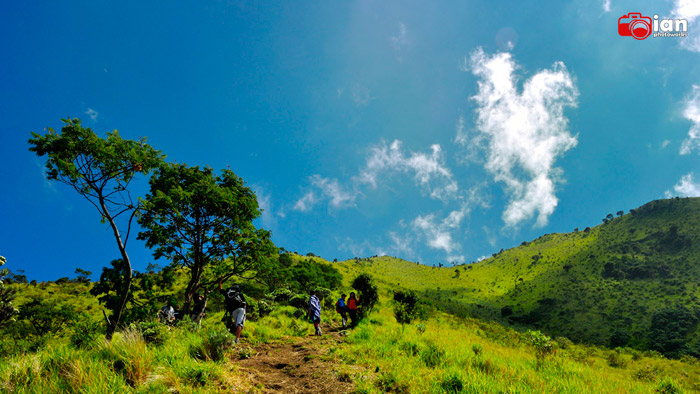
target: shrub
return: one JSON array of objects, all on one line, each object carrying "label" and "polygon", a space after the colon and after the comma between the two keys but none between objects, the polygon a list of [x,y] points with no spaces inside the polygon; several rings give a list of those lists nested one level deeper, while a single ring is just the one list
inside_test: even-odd
[{"label": "shrub", "polygon": [[375,381],[375,386],[384,392],[393,392],[401,394],[406,394],[410,393],[408,384],[401,382],[399,382],[396,376],[393,372],[382,373]]},{"label": "shrub", "polygon": [[400,290],[394,292],[393,298],[394,310],[394,314],[397,322],[403,325],[411,323],[418,315],[418,297],[414,291],[408,290]]},{"label": "shrub", "polygon": [[165,341],[167,337],[168,333],[167,328],[162,324],[156,321],[149,322],[143,322],[133,323],[129,326],[133,329],[138,330],[146,343],[153,345],[158,346],[162,345]]},{"label": "shrub", "polygon": [[480,355],[483,351],[483,347],[479,344],[473,344],[472,346],[472,350],[476,356]]},{"label": "shrub", "polygon": [[351,285],[358,293],[358,313],[362,316],[368,316],[378,301],[378,290],[371,275],[364,273],[356,277],[353,281]]},{"label": "shrub", "polygon": [[637,370],[633,375],[634,378],[638,380],[647,382],[651,382],[656,380],[660,372],[657,366],[653,367],[649,365],[645,365],[645,366]]},{"label": "shrub", "polygon": [[104,334],[101,325],[97,322],[86,318],[77,321],[74,326],[73,332],[70,336],[70,341],[73,346],[79,349],[88,349],[93,347],[97,344],[100,337]]},{"label": "shrub", "polygon": [[201,341],[190,348],[190,355],[194,358],[206,361],[219,361],[223,359],[225,352],[233,346],[235,342],[235,337],[230,334],[227,330],[222,327],[218,326],[214,328],[201,332]]},{"label": "shrub", "polygon": [[440,382],[440,386],[443,392],[448,393],[460,393],[464,390],[465,386],[463,381],[461,377],[456,373],[452,373],[447,376]]},{"label": "shrub", "polygon": [[559,348],[563,349],[567,349],[573,346],[573,342],[569,339],[565,337],[558,337],[554,339],[556,340],[555,341],[559,347]]},{"label": "shrub", "polygon": [[429,367],[433,367],[437,366],[441,364],[445,356],[445,351],[438,346],[438,345],[433,343],[429,343],[427,347],[423,349],[420,353],[421,358],[425,364]]},{"label": "shrub", "polygon": [[667,377],[661,381],[657,387],[656,390],[657,393],[666,394],[682,394],[683,392],[679,384],[672,379]]},{"label": "shrub", "polygon": [[627,364],[627,360],[624,357],[620,352],[619,350],[616,350],[609,353],[607,358],[607,362],[609,366],[617,368],[625,368]]},{"label": "shrub", "polygon": [[539,331],[535,331],[527,330],[526,335],[528,341],[534,348],[537,361],[537,367],[539,368],[546,357],[554,353],[554,347],[551,338],[545,334],[544,334]]},{"label": "shrub", "polygon": [[427,330],[427,326],[424,324],[417,324],[416,327],[416,329],[419,334],[423,334]]}]

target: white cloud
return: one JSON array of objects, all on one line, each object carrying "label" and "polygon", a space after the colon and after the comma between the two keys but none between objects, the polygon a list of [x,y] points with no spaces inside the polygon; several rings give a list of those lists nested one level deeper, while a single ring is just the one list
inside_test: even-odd
[{"label": "white cloud", "polygon": [[693,85],[691,94],[684,102],[683,116],[693,123],[688,133],[688,138],[681,144],[680,154],[684,155],[689,154],[696,148],[700,148],[700,85]]},{"label": "white cloud", "polygon": [[408,32],[406,26],[403,22],[399,22],[399,31],[397,35],[391,37],[392,46],[393,46],[395,50],[399,51],[411,44],[408,38]]},{"label": "white cloud", "polygon": [[91,108],[87,108],[89,109],[84,113],[87,115],[94,121],[97,121],[99,114],[98,112]]},{"label": "white cloud", "polygon": [[457,260],[463,260],[463,256],[458,256],[453,253],[461,249],[460,241],[454,239],[454,233],[459,232],[462,222],[470,211],[470,207],[468,203],[464,203],[460,209],[452,211],[443,219],[438,219],[436,214],[420,215],[411,222],[411,227],[417,235],[420,240],[424,240],[428,246],[434,249],[442,250],[448,255],[448,259],[452,261]]},{"label": "white cloud", "polygon": [[700,182],[696,183],[693,179],[693,173],[684,175],[678,183],[674,187],[674,193],[667,191],[665,197],[670,198],[675,195],[683,197],[700,197]]},{"label": "white cloud", "polygon": [[682,19],[687,19],[689,24],[688,31],[693,33],[680,40],[681,47],[694,52],[700,52],[700,37],[697,33],[700,29],[700,2],[696,0],[674,0],[674,7],[671,12],[673,18]]},{"label": "white cloud", "polygon": [[664,140],[661,145],[661,149],[664,149],[665,148],[669,145],[671,141],[669,140]]},{"label": "white cloud", "polygon": [[357,178],[359,182],[368,184],[373,188],[377,188],[377,181],[384,172],[412,173],[417,184],[434,199],[445,200],[455,197],[459,188],[451,172],[445,165],[440,145],[436,144],[431,145],[431,154],[410,152],[404,153],[401,141],[395,139],[390,146],[383,142],[372,149],[364,167]]},{"label": "white cloud", "polygon": [[276,227],[278,217],[286,217],[283,211],[275,212],[271,196],[266,192],[264,188],[258,185],[253,185],[256,195],[259,207],[262,212],[260,218],[262,224],[264,228],[270,229]]},{"label": "white cloud", "polygon": [[523,84],[522,94],[518,92],[515,71],[518,67],[509,53],[500,53],[490,56],[479,48],[471,54],[471,68],[474,75],[480,78],[477,94],[471,98],[478,104],[477,112],[476,129],[483,141],[486,155],[485,169],[494,175],[494,180],[504,183],[511,200],[502,215],[506,226],[514,226],[537,215],[537,226],[545,226],[558,203],[555,193],[555,186],[562,172],[554,166],[555,160],[577,144],[577,139],[567,131],[568,121],[563,113],[565,108],[576,106],[578,91],[563,62],[556,62],[551,69],[538,72]]},{"label": "white cloud", "polygon": [[602,7],[604,12],[611,12],[611,0],[604,0],[603,3]]},{"label": "white cloud", "polygon": [[309,211],[318,201],[318,199],[313,191],[309,191],[300,199],[294,205],[293,209],[298,211],[305,212]]},{"label": "white cloud", "polygon": [[341,187],[337,179],[331,179],[322,177],[319,175],[315,175],[311,177],[311,184],[319,189],[320,189],[324,196],[326,196],[330,201],[330,205],[336,208],[340,208],[354,205],[354,203],[357,193],[348,192]]}]

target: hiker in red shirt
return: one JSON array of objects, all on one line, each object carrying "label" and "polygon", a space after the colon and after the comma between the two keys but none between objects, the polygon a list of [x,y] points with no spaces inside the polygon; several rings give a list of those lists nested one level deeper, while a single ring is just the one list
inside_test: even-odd
[{"label": "hiker in red shirt", "polygon": [[351,292],[348,300],[346,305],[347,305],[348,312],[351,320],[351,323],[353,326],[357,324],[357,311],[358,313],[357,304],[357,300],[354,292]]}]

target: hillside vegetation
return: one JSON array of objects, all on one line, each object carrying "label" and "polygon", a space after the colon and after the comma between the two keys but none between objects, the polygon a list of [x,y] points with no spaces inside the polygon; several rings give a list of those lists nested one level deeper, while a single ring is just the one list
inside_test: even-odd
[{"label": "hillside vegetation", "polygon": [[[264,264],[255,280],[239,281],[249,301],[248,317],[240,345],[224,328],[221,297],[213,292],[201,327],[186,319],[171,327],[155,321],[155,312],[160,305],[180,301],[188,280],[186,269],[150,267],[145,273],[135,273],[133,296],[126,307],[124,323],[111,342],[104,340],[103,308],[96,296],[109,303],[111,277],[107,267],[99,284],[81,279],[42,283],[12,283],[19,315],[0,332],[0,392],[35,393],[59,392],[112,393],[226,393],[322,392],[327,393],[584,393],[675,393],[700,391],[700,364],[697,359],[698,283],[699,198],[655,201],[594,228],[563,234],[549,234],[474,264],[437,268],[386,256],[331,263],[319,257],[284,253]],[[375,283],[379,297],[377,305],[354,327],[344,331],[332,305],[341,293],[358,292],[352,285],[360,275]],[[310,288],[323,297],[323,337],[312,337],[313,327],[303,318]],[[397,322],[398,304],[392,300],[397,290],[415,291],[423,312]]]},{"label": "hillside vegetation", "polygon": [[556,336],[565,336],[574,341],[615,347],[628,346],[639,349],[653,349],[674,358],[685,354],[700,356],[700,338],[697,334],[697,323],[700,319],[700,198],[688,198],[653,201],[596,227],[564,234],[548,234],[474,264],[437,268],[388,257],[349,260],[339,264],[346,273],[359,269],[369,272],[386,285],[416,290],[442,310],[461,316],[474,316],[519,326],[534,327]]}]

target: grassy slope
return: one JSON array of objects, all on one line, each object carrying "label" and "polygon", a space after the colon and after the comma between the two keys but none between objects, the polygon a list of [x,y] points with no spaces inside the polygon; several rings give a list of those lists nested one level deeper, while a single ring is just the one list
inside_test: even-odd
[{"label": "grassy slope", "polygon": [[[467,266],[433,268],[390,257],[346,261],[339,264],[344,273],[360,270],[372,273],[384,286],[414,289],[435,302],[444,310],[461,315],[469,315],[502,321],[501,307],[512,306],[516,321],[539,327],[552,334],[566,336],[579,341],[606,345],[613,330],[624,330],[632,336],[631,344],[643,347],[652,312],[665,307],[682,305],[691,308],[700,306],[700,239],[700,199],[657,200],[639,208],[634,215],[628,214],[586,231],[563,234],[548,234],[515,248],[501,252],[486,260]],[[611,262],[629,276],[642,276],[631,279],[616,275],[607,278],[603,276],[605,264]]]}]

